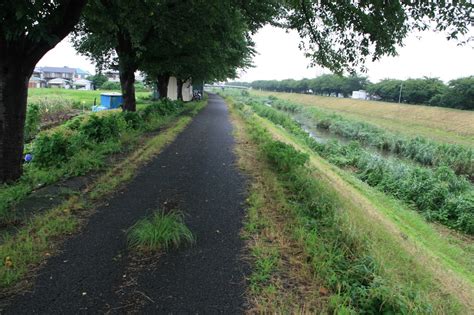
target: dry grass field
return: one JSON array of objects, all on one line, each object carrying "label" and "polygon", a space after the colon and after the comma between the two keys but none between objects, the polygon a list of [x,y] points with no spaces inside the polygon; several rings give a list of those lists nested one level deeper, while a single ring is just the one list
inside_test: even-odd
[{"label": "dry grass field", "polygon": [[384,102],[347,99],[290,93],[285,93],[258,91],[252,91],[253,94],[263,96],[271,95],[306,106],[312,106],[332,111],[345,117],[368,122],[389,130],[413,136],[424,136],[441,142],[456,143],[474,147],[474,111],[467,111],[445,108],[416,105],[407,105]]}]

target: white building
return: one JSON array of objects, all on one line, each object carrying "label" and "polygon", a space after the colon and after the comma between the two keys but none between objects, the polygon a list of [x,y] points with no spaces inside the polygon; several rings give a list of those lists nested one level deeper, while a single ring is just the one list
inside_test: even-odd
[{"label": "white building", "polygon": [[366,91],[364,90],[360,90],[358,91],[353,91],[352,94],[351,98],[356,99],[361,99],[366,100],[368,99],[368,95]]},{"label": "white building", "polygon": [[59,88],[68,89],[72,86],[70,86],[70,82],[68,80],[60,78],[54,78],[56,79],[52,79],[47,82],[47,86],[51,88]]},{"label": "white building", "polygon": [[85,90],[92,90],[92,82],[88,80],[84,79],[80,79],[73,82],[73,85],[74,89]]}]

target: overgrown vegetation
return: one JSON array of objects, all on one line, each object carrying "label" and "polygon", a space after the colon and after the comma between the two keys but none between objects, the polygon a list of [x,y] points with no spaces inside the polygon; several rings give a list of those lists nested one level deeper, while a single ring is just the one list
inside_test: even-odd
[{"label": "overgrown vegetation", "polygon": [[357,140],[361,145],[371,146],[385,152],[389,152],[404,158],[411,159],[423,165],[430,166],[449,166],[456,174],[465,175],[474,180],[474,149],[459,145],[442,143],[435,142],[422,137],[407,138],[401,135],[388,132],[380,128],[367,123],[347,119],[335,114],[330,114],[315,108],[305,108],[302,106],[275,99],[277,100],[269,100],[273,107],[293,114],[300,113],[312,123],[321,129],[326,130],[338,136],[351,140]]},{"label": "overgrown vegetation", "polygon": [[[285,189],[292,209],[297,218],[293,228],[294,234],[304,246],[308,259],[318,277],[324,280],[330,292],[329,307],[330,312],[348,313],[427,313],[431,311],[431,305],[411,287],[393,283],[383,276],[380,265],[370,253],[368,244],[362,235],[354,233],[344,228],[340,211],[341,204],[337,196],[311,174],[311,170],[305,165],[308,156],[281,142],[273,140],[266,130],[248,113],[242,113],[246,120],[251,138],[260,146],[262,155],[272,167],[278,179]],[[263,281],[265,282],[275,265],[279,252],[259,252],[253,255],[261,262],[257,267],[251,282],[258,286]]]},{"label": "overgrown vegetation", "polygon": [[[171,126],[163,131],[147,140],[144,144],[137,147],[129,157],[118,163],[110,164],[110,168],[96,181],[90,185],[84,194],[72,196],[61,205],[45,212],[34,216],[18,229],[16,233],[3,235],[3,240],[0,246],[0,287],[6,288],[16,285],[33,268],[46,258],[53,255],[63,237],[78,230],[80,224],[91,212],[95,201],[100,200],[109,194],[116,191],[119,186],[133,177],[137,169],[157,154],[168,144],[172,142],[175,138],[188,124],[192,118],[205,104],[204,102],[187,104],[186,114],[174,121],[170,120]],[[0,200],[8,193],[14,193],[20,198],[29,192],[29,185],[12,185],[9,190],[0,189],[2,194]],[[44,174],[54,172],[54,168],[44,171]],[[81,124],[73,123],[78,126]]]},{"label": "overgrown vegetation", "polygon": [[334,164],[352,169],[360,178],[370,185],[412,205],[415,209],[419,211],[429,220],[436,220],[451,228],[459,230],[469,234],[474,234],[474,190],[469,181],[462,177],[457,176],[450,168],[442,166],[434,169],[430,169],[405,163],[398,160],[385,159],[373,153],[366,151],[358,143],[342,144],[336,140],[325,143],[319,143],[303,130],[299,124],[286,114],[254,101],[249,104],[257,114],[268,119],[274,123],[281,126],[303,141],[316,152]]},{"label": "overgrown vegetation", "polygon": [[193,108],[195,104],[186,104],[176,101],[162,100],[142,107],[136,112],[128,112],[110,111],[97,114],[79,116],[56,128],[42,132],[26,148],[26,152],[32,154],[32,162],[25,164],[25,173],[17,183],[10,185],[4,185],[0,187],[0,221],[7,222],[15,218],[15,214],[9,208],[39,186],[45,185],[67,177],[82,175],[94,170],[101,170],[114,154],[130,150],[137,143],[139,135],[143,134],[148,131],[155,130],[172,120],[177,115]]},{"label": "overgrown vegetation", "polygon": [[167,250],[173,248],[177,248],[182,245],[188,243],[192,243],[194,240],[193,234],[185,224],[183,218],[183,214],[175,210],[166,213],[160,212],[153,214],[150,218],[146,218],[139,221],[128,231],[127,237],[129,246],[139,251],[146,252],[156,252],[162,250]]}]

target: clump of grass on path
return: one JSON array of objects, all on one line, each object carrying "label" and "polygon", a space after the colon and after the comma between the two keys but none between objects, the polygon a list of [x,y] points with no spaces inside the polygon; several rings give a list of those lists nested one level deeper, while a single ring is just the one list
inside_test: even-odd
[{"label": "clump of grass on path", "polygon": [[132,227],[128,233],[128,243],[130,247],[141,251],[148,252],[166,250],[179,247],[180,245],[192,243],[194,242],[194,237],[192,233],[184,223],[182,214],[176,211],[172,211],[167,213],[159,212],[154,214],[152,217],[143,219],[139,221]]}]

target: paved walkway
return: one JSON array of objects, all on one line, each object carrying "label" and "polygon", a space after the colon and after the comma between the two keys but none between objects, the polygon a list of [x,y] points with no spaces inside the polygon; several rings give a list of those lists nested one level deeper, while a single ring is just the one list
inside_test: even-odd
[{"label": "paved walkway", "polygon": [[[119,313],[132,309],[139,312],[152,313],[210,312],[241,313],[245,306],[244,294],[245,286],[244,278],[248,268],[241,258],[244,243],[238,236],[242,225],[245,182],[234,164],[232,127],[228,118],[227,109],[221,97],[210,95],[208,104],[170,146],[140,171],[135,178],[120,192],[110,199],[107,206],[99,207],[81,233],[65,242],[62,254],[50,259],[39,275],[32,291],[16,298],[6,313],[14,314],[49,313],[106,312]],[[127,255],[125,231],[138,220],[165,204],[176,204],[186,214],[185,221],[196,237],[195,246],[171,251],[160,256],[151,267],[139,268],[132,281],[143,297],[137,305],[124,305],[123,295],[116,293],[127,279],[130,262]]]}]

